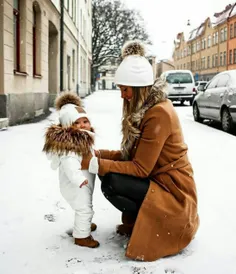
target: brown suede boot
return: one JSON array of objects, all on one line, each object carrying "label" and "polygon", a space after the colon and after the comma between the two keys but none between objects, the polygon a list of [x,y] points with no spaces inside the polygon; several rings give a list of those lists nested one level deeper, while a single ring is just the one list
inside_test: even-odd
[{"label": "brown suede boot", "polygon": [[85,247],[94,248],[98,247],[99,246],[99,242],[93,239],[93,238],[91,235],[85,238],[75,238],[74,244],[75,243],[77,245]]},{"label": "brown suede boot", "polygon": [[133,225],[129,225],[121,224],[117,226],[116,233],[123,236],[124,235],[130,237],[132,233],[133,227]]},{"label": "brown suede boot", "polygon": [[126,213],[122,213],[122,222],[123,224],[117,226],[117,231],[116,229],[117,234],[129,236],[131,236],[133,228],[135,223],[136,217],[135,217],[131,215]]}]

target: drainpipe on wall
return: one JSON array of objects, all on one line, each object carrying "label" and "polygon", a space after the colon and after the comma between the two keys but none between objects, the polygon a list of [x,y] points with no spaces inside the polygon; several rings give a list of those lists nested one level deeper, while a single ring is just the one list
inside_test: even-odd
[{"label": "drainpipe on wall", "polygon": [[226,70],[228,70],[228,61],[229,53],[228,55],[229,51],[229,43],[230,33],[229,20],[229,16],[227,19],[227,37],[226,52]]},{"label": "drainpipe on wall", "polygon": [[60,24],[60,90],[62,93],[64,85],[63,81],[64,63],[64,0],[60,0],[60,9],[61,13]]}]

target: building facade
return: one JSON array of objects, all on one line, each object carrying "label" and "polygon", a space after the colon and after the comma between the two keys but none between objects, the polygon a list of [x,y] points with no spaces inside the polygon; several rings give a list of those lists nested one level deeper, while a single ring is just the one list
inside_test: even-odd
[{"label": "building facade", "polygon": [[234,6],[230,14],[228,21],[228,31],[229,35],[228,40],[228,46],[227,44],[228,50],[228,68],[229,70],[234,69],[236,69],[236,4],[234,4]]},{"label": "building facade", "polygon": [[159,60],[161,61],[157,62],[156,67],[156,78],[161,76],[162,73],[166,71],[173,70],[175,69],[175,66],[174,66],[172,61],[168,60]]},{"label": "building facade", "polygon": [[[0,118],[8,118],[10,125],[20,123],[46,113],[53,104],[55,98],[60,91],[65,90],[77,91],[82,97],[89,93],[89,86],[90,80],[88,63],[92,60],[88,53],[86,56],[84,62],[79,62],[80,58],[80,44],[82,44],[80,33],[81,29],[80,20],[80,10],[88,15],[88,8],[91,13],[91,1],[78,0],[68,0],[64,1],[63,47],[61,47],[61,29],[60,22],[61,14],[60,0],[0,0]],[[84,47],[86,52],[91,52],[91,20],[86,17],[84,20],[87,24],[86,33],[88,41]],[[80,80],[86,85],[82,93],[80,94]],[[87,71],[83,79],[80,74],[85,71]],[[60,83],[64,84],[60,88]]]},{"label": "building facade", "polygon": [[79,32],[78,36],[79,40],[79,58],[78,56],[79,82],[78,91],[81,97],[88,95],[91,91],[91,75],[92,53],[92,9],[91,0],[82,0],[78,2],[80,3],[78,11],[79,15],[78,17],[79,21]]},{"label": "building facade", "polygon": [[[195,29],[190,32],[186,40],[183,33],[179,33],[175,42],[175,49],[173,54],[174,64],[176,69],[188,69],[192,71],[196,80],[209,80],[218,73],[229,68],[229,57],[228,55],[230,50],[228,49],[229,43],[229,26],[233,24],[228,22],[235,5],[229,5],[221,12],[214,14],[214,21],[208,18]],[[233,46],[233,39],[232,44]]]}]

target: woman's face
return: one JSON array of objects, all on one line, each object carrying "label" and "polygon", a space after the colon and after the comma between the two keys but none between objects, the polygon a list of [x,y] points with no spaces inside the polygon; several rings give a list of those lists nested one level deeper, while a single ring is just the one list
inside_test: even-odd
[{"label": "woman's face", "polygon": [[122,85],[118,86],[120,88],[121,92],[121,98],[128,100],[126,101],[131,101],[131,100],[133,96],[133,92],[132,87],[128,86],[120,86]]}]

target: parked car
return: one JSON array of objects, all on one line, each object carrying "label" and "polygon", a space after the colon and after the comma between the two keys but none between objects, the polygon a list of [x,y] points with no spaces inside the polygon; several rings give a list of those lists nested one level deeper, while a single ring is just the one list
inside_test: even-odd
[{"label": "parked car", "polygon": [[161,78],[167,82],[167,86],[168,98],[172,101],[180,101],[182,105],[185,101],[189,101],[191,105],[197,92],[195,87],[195,83],[193,75],[191,71],[189,70],[171,70],[163,73],[162,72]]},{"label": "parked car", "polygon": [[223,131],[230,132],[234,128],[236,121],[236,70],[232,70],[228,71],[225,71],[218,74],[203,88],[195,98],[193,104],[193,115],[195,121],[201,122],[205,119],[221,122]]},{"label": "parked car", "polygon": [[197,81],[195,82],[195,86],[198,94],[199,91],[202,91],[205,86],[206,86],[208,82],[206,81]]}]

